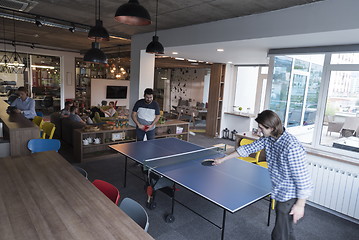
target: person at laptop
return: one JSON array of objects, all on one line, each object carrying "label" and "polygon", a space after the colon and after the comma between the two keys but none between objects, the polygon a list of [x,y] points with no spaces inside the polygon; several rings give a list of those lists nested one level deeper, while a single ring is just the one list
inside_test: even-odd
[{"label": "person at laptop", "polygon": [[266,160],[268,164],[268,169],[272,184],[271,198],[276,200],[276,220],[274,228],[271,235],[273,240],[290,240],[295,239],[293,228],[295,223],[304,216],[304,211],[306,200],[311,194],[313,187],[310,177],[305,155],[305,150],[299,141],[292,135],[285,130],[279,117],[276,113],[270,110],[265,110],[259,114],[255,120],[258,124],[259,129],[263,135],[260,139],[250,144],[238,147],[235,152],[222,158],[214,159],[214,165],[220,164],[229,159],[239,157],[245,157],[253,153],[265,148],[266,156]]},{"label": "person at laptop", "polygon": [[36,115],[35,106],[35,102],[32,98],[28,97],[28,92],[26,88],[24,87],[19,87],[17,91],[19,95],[19,97],[14,100],[11,104],[10,106],[15,107],[17,108],[14,111],[14,112],[23,114],[26,118],[32,120]]},{"label": "person at laptop", "polygon": [[132,118],[136,125],[136,131],[137,141],[143,141],[145,135],[147,136],[147,140],[151,140],[155,138],[155,124],[159,121],[160,117],[160,110],[159,106],[157,102],[153,100],[153,91],[150,87],[144,90],[144,98],[137,101],[133,108],[132,114]]}]

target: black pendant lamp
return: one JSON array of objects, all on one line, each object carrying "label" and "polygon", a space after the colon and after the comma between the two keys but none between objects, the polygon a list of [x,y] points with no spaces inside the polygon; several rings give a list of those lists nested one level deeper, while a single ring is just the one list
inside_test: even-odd
[{"label": "black pendant lamp", "polygon": [[16,37],[15,22],[14,10],[13,13],[13,23],[14,35],[14,39],[12,44],[14,47],[14,51],[11,56],[9,61],[8,66],[11,70],[12,73],[23,73],[23,72],[25,69],[25,65],[22,61],[21,56],[17,53],[16,46]]},{"label": "black pendant lamp", "polygon": [[96,22],[95,26],[91,28],[88,34],[88,38],[93,41],[109,41],[109,35],[107,31],[103,26],[103,22],[100,19],[100,0],[98,2],[98,7],[97,4],[97,0],[95,0],[95,14]]},{"label": "black pendant lamp", "polygon": [[84,57],[84,61],[87,62],[103,64],[107,64],[107,58],[105,54],[100,50],[100,44],[97,42],[93,42],[92,44],[92,48],[86,52],[85,56]]},{"label": "black pendant lamp", "polygon": [[129,0],[129,2],[120,6],[117,10],[115,16],[115,20],[122,23],[129,25],[142,26],[151,24],[151,18],[148,12],[144,7],[139,4],[138,0]]},{"label": "black pendant lamp", "polygon": [[146,49],[147,54],[148,53],[157,54],[164,54],[164,48],[162,44],[158,41],[159,39],[159,37],[157,35],[157,24],[158,6],[158,0],[156,2],[156,19],[155,32],[155,36],[154,34],[152,42],[149,43]]},{"label": "black pendant lamp", "polygon": [[7,55],[6,45],[5,38],[5,20],[3,17],[2,21],[3,25],[3,34],[4,38],[3,36],[4,46],[4,54],[2,58],[0,60],[0,68],[2,72],[8,73],[8,64],[10,59],[9,58]]}]

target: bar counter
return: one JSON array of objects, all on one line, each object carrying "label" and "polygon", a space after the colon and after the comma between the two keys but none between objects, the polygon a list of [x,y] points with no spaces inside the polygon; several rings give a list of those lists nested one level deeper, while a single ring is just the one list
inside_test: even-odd
[{"label": "bar counter", "polygon": [[10,156],[14,156],[27,155],[31,153],[27,148],[27,144],[30,139],[40,138],[40,131],[38,127],[31,121],[26,118],[20,113],[14,113],[8,114],[6,111],[9,105],[4,101],[0,99],[0,118],[3,123],[3,134],[5,140],[9,140],[10,144]]}]

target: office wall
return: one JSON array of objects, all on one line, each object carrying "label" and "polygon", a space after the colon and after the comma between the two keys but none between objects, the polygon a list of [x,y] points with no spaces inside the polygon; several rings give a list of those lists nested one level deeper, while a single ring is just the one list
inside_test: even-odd
[{"label": "office wall", "polygon": [[[130,81],[126,80],[119,80],[99,79],[91,79],[91,106],[97,106],[99,103],[101,106],[101,101],[105,100],[108,102],[113,101],[117,101],[117,105],[115,106],[126,106],[126,108],[129,108],[130,87]],[[127,92],[127,98],[125,99],[106,99],[106,90],[107,86],[126,86],[128,87]]]}]

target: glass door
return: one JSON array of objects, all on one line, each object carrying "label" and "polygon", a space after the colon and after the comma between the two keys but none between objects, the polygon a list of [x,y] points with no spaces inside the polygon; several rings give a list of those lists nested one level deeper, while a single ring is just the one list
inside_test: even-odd
[{"label": "glass door", "polygon": [[291,92],[289,104],[287,126],[290,127],[301,126],[303,117],[302,114],[303,113],[304,99],[306,87],[307,77],[304,75],[294,74],[292,83],[291,84]]}]

